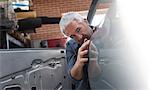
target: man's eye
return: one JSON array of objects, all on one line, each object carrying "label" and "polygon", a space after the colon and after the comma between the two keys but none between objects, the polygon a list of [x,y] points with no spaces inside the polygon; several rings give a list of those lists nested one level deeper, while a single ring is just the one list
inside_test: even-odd
[{"label": "man's eye", "polygon": [[76,31],[78,34],[80,32],[81,28],[77,28]]},{"label": "man's eye", "polygon": [[74,38],[75,36],[76,35],[71,35],[70,38]]}]

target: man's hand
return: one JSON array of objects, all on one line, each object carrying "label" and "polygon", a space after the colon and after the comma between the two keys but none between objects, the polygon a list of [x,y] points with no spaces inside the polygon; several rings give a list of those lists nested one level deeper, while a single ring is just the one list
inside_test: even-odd
[{"label": "man's hand", "polygon": [[88,51],[90,43],[90,40],[85,39],[84,42],[80,48],[79,47],[77,59],[76,65],[77,64],[81,66],[85,66],[84,65],[88,60]]}]

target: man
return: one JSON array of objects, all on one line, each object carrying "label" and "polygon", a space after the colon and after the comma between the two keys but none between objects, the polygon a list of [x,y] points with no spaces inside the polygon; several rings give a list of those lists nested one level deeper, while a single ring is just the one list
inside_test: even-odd
[{"label": "man", "polygon": [[90,39],[93,33],[93,31],[89,26],[88,22],[80,15],[74,12],[68,12],[62,17],[59,24],[60,26],[61,31],[65,36],[73,38],[71,40],[67,42],[66,49],[66,54],[68,67],[68,71],[69,77],[72,81],[74,86],[74,89],[83,90],[87,89],[86,90],[90,89],[90,85],[89,84],[87,68],[88,68],[88,56],[87,58],[88,52],[88,48],[90,44]]}]

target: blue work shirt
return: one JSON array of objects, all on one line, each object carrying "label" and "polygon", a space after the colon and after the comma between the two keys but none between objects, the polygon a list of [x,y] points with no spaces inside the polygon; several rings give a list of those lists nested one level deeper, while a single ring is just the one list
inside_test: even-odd
[{"label": "blue work shirt", "polygon": [[90,88],[88,77],[88,71],[87,73],[88,63],[84,65],[83,70],[83,75],[81,80],[75,80],[71,75],[70,71],[73,67],[77,59],[78,50],[80,47],[80,46],[75,40],[71,39],[67,42],[66,47],[66,52],[67,64],[67,68],[68,76],[71,81],[73,85],[75,90],[89,90]]}]

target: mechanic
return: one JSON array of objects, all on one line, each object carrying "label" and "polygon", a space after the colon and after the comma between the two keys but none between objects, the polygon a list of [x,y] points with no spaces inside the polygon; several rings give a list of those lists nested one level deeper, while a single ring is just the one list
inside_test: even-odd
[{"label": "mechanic", "polygon": [[67,66],[67,70],[69,75],[68,75],[72,82],[72,89],[79,90],[90,90],[90,87],[89,82],[87,68],[88,70],[88,52],[90,43],[90,39],[94,31],[93,30],[89,25],[89,24],[86,19],[83,18],[80,14],[73,12],[69,12],[62,16],[62,17],[59,24],[60,28],[61,31],[63,35],[72,38],[67,42],[66,46],[66,50]]}]

